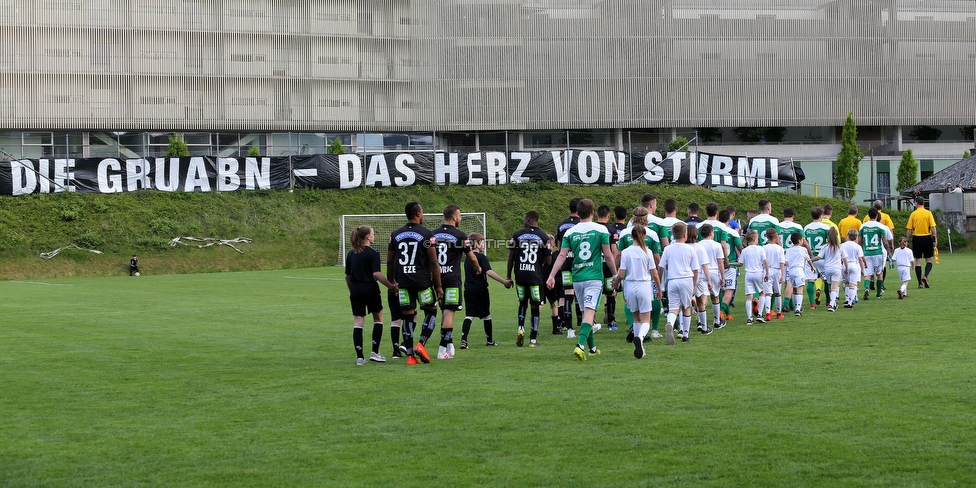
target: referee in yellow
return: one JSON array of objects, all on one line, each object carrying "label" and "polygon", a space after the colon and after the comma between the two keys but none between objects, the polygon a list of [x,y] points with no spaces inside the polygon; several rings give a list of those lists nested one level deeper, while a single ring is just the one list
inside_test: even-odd
[{"label": "referee in yellow", "polygon": [[[915,272],[918,283],[918,288],[929,288],[928,276],[932,268],[932,258],[937,245],[936,224],[932,213],[924,207],[924,199],[918,195],[915,199],[915,209],[910,215],[907,226],[907,236],[911,239],[915,263]],[[922,274],[921,265],[923,257],[926,262],[924,275]]]}]

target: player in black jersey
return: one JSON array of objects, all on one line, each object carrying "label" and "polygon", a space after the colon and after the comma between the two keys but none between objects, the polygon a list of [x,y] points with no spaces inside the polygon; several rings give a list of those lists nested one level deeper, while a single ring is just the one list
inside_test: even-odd
[{"label": "player in black jersey", "polygon": [[[559,313],[561,317],[561,327],[568,329],[567,338],[576,338],[572,323],[575,294],[572,279],[572,250],[567,253],[566,259],[557,277],[557,289],[561,290],[559,301]],[[559,255],[562,239],[565,232],[580,222],[577,212],[577,208],[580,198],[572,198],[569,203],[570,217],[566,218],[558,225],[553,246],[553,254]],[[581,322],[582,312],[577,306],[577,323]],[[554,334],[560,333],[553,329]]]},{"label": "player in black jersey", "polygon": [[[441,282],[444,289],[444,294],[440,304],[442,312],[441,339],[437,355],[437,359],[451,359],[455,354],[452,337],[455,312],[462,309],[462,258],[466,256],[470,261],[476,273],[481,273],[481,268],[472,250],[471,243],[466,234],[456,228],[461,223],[461,211],[457,205],[449,205],[444,208],[444,224],[433,231],[436,242],[436,256],[440,268]],[[421,342],[426,344],[427,337],[421,335]]]},{"label": "player in black jersey", "polygon": [[[603,264],[604,284],[603,293],[606,298],[605,315],[605,322],[608,330],[617,330],[615,318],[616,300],[616,292],[611,284],[613,276],[610,271],[609,264],[605,262]],[[619,232],[615,225],[609,222],[611,209],[606,205],[600,205],[597,210],[597,221],[605,226],[610,236],[610,243],[611,251],[615,256],[617,252],[617,242],[619,239]]]},{"label": "player in black jersey", "polygon": [[[461,349],[468,349],[468,337],[474,318],[482,318],[486,339],[486,346],[498,346],[497,342],[493,341],[492,319],[490,315],[490,298],[487,278],[491,278],[503,284],[506,288],[510,288],[513,284],[512,280],[503,278],[491,269],[490,263],[484,254],[485,244],[484,236],[477,233],[471,233],[470,238],[477,261],[468,260],[464,262],[465,273],[464,290],[464,300],[467,306],[465,318],[462,325],[462,332]],[[479,266],[479,271],[475,271],[475,265]]]},{"label": "player in black jersey", "polygon": [[392,232],[388,247],[387,270],[387,280],[399,287],[399,302],[402,320],[401,330],[403,339],[399,349],[408,355],[408,364],[416,364],[417,360],[428,363],[430,359],[422,342],[414,343],[413,338],[415,330],[418,305],[425,313],[422,335],[426,330],[428,338],[436,323],[436,301],[443,298],[443,289],[441,285],[440,272],[434,247],[436,243],[433,234],[422,226],[424,213],[421,205],[416,202],[409,202],[405,207],[405,213],[408,221],[406,225]]},{"label": "player in black jersey", "polygon": [[541,304],[545,301],[543,291],[546,278],[545,265],[551,265],[551,244],[547,234],[538,228],[539,213],[529,210],[523,220],[524,228],[514,233],[512,239],[508,241],[509,255],[507,266],[507,279],[511,281],[514,268],[517,295],[519,300],[518,317],[518,328],[516,345],[520,347],[524,344],[524,329],[526,313],[531,306],[530,348],[538,345],[537,341]]}]

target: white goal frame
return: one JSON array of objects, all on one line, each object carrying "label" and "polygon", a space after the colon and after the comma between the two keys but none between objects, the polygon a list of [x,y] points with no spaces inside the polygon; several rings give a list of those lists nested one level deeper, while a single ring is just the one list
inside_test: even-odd
[{"label": "white goal frame", "polygon": [[[383,262],[385,266],[386,246],[392,232],[406,224],[406,217],[402,214],[345,214],[340,216],[340,245],[337,266],[345,266],[345,259],[350,248],[349,240],[352,230],[361,225],[369,225],[373,227],[375,236],[374,247],[384,257]],[[487,238],[486,227],[486,212],[461,212],[462,222],[458,229],[468,234],[478,232]],[[434,230],[444,222],[441,214],[426,214],[425,219],[425,227]]]}]

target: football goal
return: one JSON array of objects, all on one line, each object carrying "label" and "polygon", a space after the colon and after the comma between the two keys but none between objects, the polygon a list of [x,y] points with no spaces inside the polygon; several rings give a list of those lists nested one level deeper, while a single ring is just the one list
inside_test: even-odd
[{"label": "football goal", "polygon": [[[384,266],[386,254],[387,244],[393,231],[406,224],[406,217],[402,214],[350,214],[340,216],[340,247],[337,265],[345,267],[345,259],[350,249],[349,241],[352,230],[361,225],[369,225],[374,229],[375,239],[373,247],[383,256]],[[462,221],[458,229],[468,234],[476,232],[486,236],[486,213],[469,213],[461,212]],[[425,214],[425,227],[432,230],[443,224],[443,217],[439,214]]]}]

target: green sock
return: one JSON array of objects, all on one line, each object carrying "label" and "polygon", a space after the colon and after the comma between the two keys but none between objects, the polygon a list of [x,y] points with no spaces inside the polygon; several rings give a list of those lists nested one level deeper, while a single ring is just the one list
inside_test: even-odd
[{"label": "green sock", "polygon": [[588,335],[587,342],[587,347],[591,350],[595,349],[596,348],[594,339],[594,335],[595,334],[591,333]]},{"label": "green sock", "polygon": [[815,282],[808,282],[806,285],[806,290],[808,298],[809,304],[813,304],[815,300]]},{"label": "green sock", "polygon": [[877,292],[876,297],[880,297],[882,296],[883,286],[884,280],[880,279],[875,280],[875,284]]},{"label": "green sock", "polygon": [[730,307],[727,303],[723,302],[720,305],[720,310],[728,315],[730,312]]},{"label": "green sock", "polygon": [[788,310],[792,309],[792,299],[788,297],[784,297],[783,300],[783,309]]},{"label": "green sock", "polygon": [[658,328],[661,316],[662,300],[653,300],[652,303],[651,322],[652,320],[652,330],[658,330]]},{"label": "green sock", "polygon": [[864,288],[865,290],[869,290],[870,288],[871,280],[865,279],[864,282]]},{"label": "green sock", "polygon": [[632,313],[629,307],[625,304],[624,306],[625,316],[627,323],[628,324],[632,326],[634,322],[633,314]]},{"label": "green sock", "polygon": [[584,322],[580,325],[580,329],[578,335],[578,345],[581,347],[585,347],[588,343],[590,339],[589,338],[592,334],[592,325]]}]

